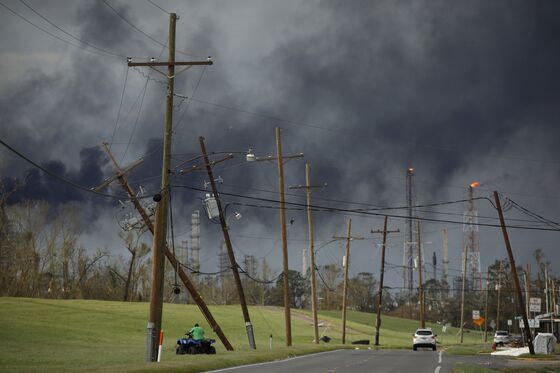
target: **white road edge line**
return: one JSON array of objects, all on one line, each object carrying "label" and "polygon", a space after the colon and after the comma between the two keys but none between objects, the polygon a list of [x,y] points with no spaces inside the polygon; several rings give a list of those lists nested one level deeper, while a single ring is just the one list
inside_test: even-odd
[{"label": "white road edge line", "polygon": [[319,355],[346,350],[344,349],[336,349],[338,350],[334,350],[316,353],[304,355],[297,356],[285,359],[279,360],[270,361],[259,363],[242,365],[215,370],[208,371],[205,373],[212,373],[223,372],[241,368],[247,367],[267,365],[268,364],[280,363],[297,359],[314,355]]},{"label": "white road edge line", "polygon": [[437,366],[434,372],[435,373],[439,373],[439,372],[441,368],[441,366]]},{"label": "white road edge line", "polygon": [[439,353],[438,364],[441,364],[442,362],[442,352],[444,352],[440,350]]}]

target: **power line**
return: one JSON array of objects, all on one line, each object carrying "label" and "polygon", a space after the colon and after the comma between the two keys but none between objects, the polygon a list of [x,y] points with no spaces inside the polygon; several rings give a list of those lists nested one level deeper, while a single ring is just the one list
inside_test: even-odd
[{"label": "power line", "polygon": [[49,24],[58,30],[62,32],[73,39],[90,47],[104,54],[122,58],[127,58],[127,56],[116,53],[94,45],[66,31],[60,27],[33,8],[23,0],[18,0],[34,13]]},{"label": "power line", "polygon": [[[122,195],[116,195],[108,194],[96,191],[92,189],[76,183],[57,174],[45,168],[26,156],[21,153],[12,147],[0,138],[0,144],[7,148],[9,150],[16,155],[32,165],[43,172],[56,179],[73,187],[73,188],[100,196],[110,198],[122,200],[131,200],[132,198],[128,196]],[[155,195],[148,195],[134,198],[137,199],[151,198]]]},{"label": "power line", "polygon": [[[118,126],[118,124],[120,117],[123,101],[127,83],[129,68],[128,70],[128,66],[125,66],[125,76],[122,93],[121,94],[120,102],[116,119],[115,124],[109,145],[109,149],[111,149]],[[127,148],[130,144],[130,140],[128,145],[127,143]]]},{"label": "power line", "polygon": [[129,140],[126,147],[121,159],[121,163],[122,163],[125,157],[135,133],[136,128],[139,120],[143,105],[144,100],[147,90],[148,82],[149,84],[149,79],[147,79],[144,86],[142,95],[139,108],[138,111],[135,122],[134,122],[132,131],[129,137]]},{"label": "power line", "polygon": [[[344,212],[351,213],[374,216],[386,216],[398,219],[408,219],[407,216],[373,212],[367,209],[359,209],[355,210],[324,206],[312,205],[310,206],[314,211],[323,212]],[[236,197],[273,203],[279,203],[279,201],[272,199],[255,197],[225,192],[221,192],[221,194]],[[451,220],[438,219],[423,217],[417,217],[414,219],[421,221],[436,222],[434,223],[465,224],[462,222]],[[542,231],[560,231],[560,229],[522,226],[516,225],[509,225],[506,227],[513,229],[535,230]],[[174,186],[202,192],[206,192],[205,189],[195,187],[187,185],[176,185]],[[473,226],[479,226],[501,228],[500,224],[478,223],[472,223]],[[296,210],[301,210],[308,205],[305,204],[292,202],[286,202],[287,205],[297,206]],[[263,206],[244,204],[249,207],[276,209],[280,207],[261,205]],[[447,202],[441,202],[437,204],[448,204],[453,202],[457,203],[459,201],[449,201]],[[490,200],[487,197],[478,197],[478,199]]]},{"label": "power line", "polygon": [[157,4],[150,0],[147,0],[148,4],[149,3],[163,12],[169,15],[171,13],[169,12]]},{"label": "power line", "polygon": [[[152,41],[157,44],[165,48],[168,48],[166,44],[156,39],[139,28],[126,18],[118,11],[105,0],[102,0],[104,4],[108,7],[122,20],[135,30],[139,32]],[[186,56],[194,57],[198,57],[200,58],[202,56],[197,56],[184,52],[185,51],[176,50],[176,52],[182,54]]]},{"label": "power line", "polygon": [[515,208],[529,216],[533,217],[536,220],[546,224],[552,227],[554,226],[556,227],[560,227],[560,224],[551,220],[545,218],[540,215],[539,215],[520,205],[511,199],[508,199],[513,205]]},{"label": "power line", "polygon": [[[449,201],[433,203],[421,204],[413,206],[409,206],[391,207],[390,206],[382,207],[369,203],[358,202],[354,202],[342,200],[332,199],[322,197],[314,197],[314,199],[318,199],[330,202],[335,202],[367,206],[374,206],[374,207],[352,210],[355,211],[373,211],[396,210],[401,210],[411,208],[417,209],[418,208],[429,207],[433,207],[468,202],[478,200],[487,200],[487,197],[477,197],[470,199],[464,199]],[[236,188],[240,189],[242,188],[250,190],[254,190],[274,194],[278,194],[278,192],[270,190],[249,187],[235,186],[228,184],[222,184],[223,186]],[[287,195],[294,196],[298,198],[304,198],[306,197],[299,194],[289,193],[284,193]]]},{"label": "power line", "polygon": [[83,50],[90,53],[97,53],[97,52],[90,50],[85,47],[81,45],[76,44],[72,42],[62,38],[54,34],[42,27],[34,23],[23,16],[6,5],[0,1],[0,5],[6,9],[13,14],[32,26],[50,36],[56,39],[72,46]]},{"label": "power line", "polygon": [[206,66],[204,66],[199,76],[199,78],[191,95],[191,97],[187,98],[187,103],[181,115],[177,121],[176,128],[177,129],[183,122],[182,123],[183,118],[187,112],[194,97],[197,91],[203,76],[206,70]]},{"label": "power line", "polygon": [[[335,199],[317,196],[313,199],[325,201],[344,203],[353,205],[372,206],[372,210],[401,209],[400,207],[387,208],[368,203],[351,201]],[[277,195],[277,191],[262,189],[263,188],[246,187],[229,184],[225,183],[221,186],[237,189],[249,190],[253,190],[271,194]],[[421,212],[445,215],[463,216],[463,213],[456,213],[432,211],[428,210],[423,211],[418,209],[417,211]],[[304,197],[306,196],[298,194],[292,193],[284,193],[287,195],[302,199],[306,198]],[[509,221],[534,222],[535,220],[520,219],[510,218]],[[484,219],[488,219],[499,220],[499,217],[481,216],[479,214],[478,218]],[[427,207],[433,207],[429,205],[422,205],[412,206],[412,208]],[[458,200],[460,201],[468,202],[471,201],[470,199]],[[484,197],[478,197],[472,201],[477,199],[487,199]],[[402,209],[406,208],[409,208],[403,206]]]}]

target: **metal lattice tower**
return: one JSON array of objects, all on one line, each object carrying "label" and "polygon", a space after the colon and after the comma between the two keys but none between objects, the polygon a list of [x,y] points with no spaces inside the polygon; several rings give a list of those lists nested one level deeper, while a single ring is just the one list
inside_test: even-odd
[{"label": "metal lattice tower", "polygon": [[[405,239],[403,253],[403,292],[408,292],[410,295],[413,291],[414,279],[413,275],[414,263],[414,256],[417,251],[417,227],[416,222],[417,214],[414,207],[416,204],[416,196],[414,182],[414,178],[415,172],[414,168],[408,168],[406,174],[406,192],[407,218],[405,221]],[[420,262],[419,265],[423,265],[421,259],[419,258]]]},{"label": "metal lattice tower", "polygon": [[256,277],[257,268],[256,261],[254,255],[245,255],[244,260],[245,269],[248,275],[252,277]]},{"label": "metal lattice tower", "polygon": [[305,247],[302,251],[302,277],[306,278],[308,273],[309,267],[308,268],[307,257],[307,250]]},{"label": "metal lattice tower", "polygon": [[191,216],[191,232],[190,236],[191,244],[190,248],[191,252],[190,259],[189,263],[191,268],[196,271],[200,271],[200,214],[198,210],[195,210]]},{"label": "metal lattice tower", "polygon": [[437,281],[437,257],[436,252],[433,252],[432,262],[433,268],[433,280],[436,281]]},{"label": "metal lattice tower", "polygon": [[232,272],[230,268],[231,266],[226,248],[226,243],[222,240],[220,244],[219,253],[219,273],[221,293],[221,300],[222,304],[227,304],[227,285],[231,280]]},{"label": "metal lattice tower", "polygon": [[480,258],[479,231],[478,226],[478,213],[474,206],[473,195],[473,191],[474,187],[478,186],[478,183],[472,183],[468,190],[468,200],[466,204],[466,210],[463,216],[463,247],[467,247],[468,255],[467,259],[470,272],[466,274],[473,289],[482,290],[482,282]]},{"label": "metal lattice tower", "polygon": [[[182,241],[180,247],[176,249],[176,256],[178,261],[183,264],[189,266],[188,259],[188,241]],[[178,285],[181,291],[177,298],[177,302],[184,304],[188,302],[188,292],[184,284],[179,282]]]},{"label": "metal lattice tower", "polygon": [[224,277],[229,276],[230,272],[226,270],[231,267],[228,255],[226,250],[225,243],[223,240],[220,245],[219,256],[219,266],[220,276],[223,282]]}]

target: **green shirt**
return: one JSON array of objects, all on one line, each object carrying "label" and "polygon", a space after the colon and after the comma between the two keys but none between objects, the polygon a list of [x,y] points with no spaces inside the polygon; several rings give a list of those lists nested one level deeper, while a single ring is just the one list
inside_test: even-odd
[{"label": "green shirt", "polygon": [[194,326],[190,331],[193,335],[193,339],[198,340],[203,340],[204,338],[204,330],[203,328],[199,326]]}]

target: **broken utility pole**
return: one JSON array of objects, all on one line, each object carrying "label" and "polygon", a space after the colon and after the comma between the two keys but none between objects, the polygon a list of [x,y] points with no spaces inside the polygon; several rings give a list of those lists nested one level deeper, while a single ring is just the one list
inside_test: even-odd
[{"label": "broken utility pole", "polygon": [[387,234],[392,233],[396,233],[400,232],[399,229],[387,231],[388,216],[385,216],[384,221],[384,227],[382,231],[378,230],[375,231],[371,230],[372,234],[378,233],[383,233],[383,240],[381,250],[381,260],[380,279],[378,295],[377,309],[376,322],[375,345],[377,346],[379,345],[379,341],[381,322],[381,313],[382,303],[383,289],[384,277],[385,257],[385,253],[387,237]]},{"label": "broken utility pole", "polygon": [[[206,304],[183,269],[178,261],[166,244],[164,248],[164,253],[174,268],[176,268],[180,278],[187,289],[198,306],[203,315],[212,329],[220,339],[224,346],[228,351],[232,351],[233,347],[223,332],[211,313]],[[154,226],[144,208],[140,203],[128,181],[124,171],[130,170],[130,166],[122,170],[113,156],[106,143],[104,143],[105,150],[113,163],[117,171],[116,178],[107,179],[113,181],[117,178],[125,190],[134,206],[141,216],[149,231],[154,234]],[[108,185],[105,181],[100,187],[96,188],[96,190]]]},{"label": "broken utility pole", "polygon": [[232,270],[237,289],[244,320],[250,348],[256,350],[256,346],[253,331],[253,327],[250,318],[244,292],[239,273],[238,267],[233,250],[231,242],[224,212],[222,208],[220,197],[217,190],[212,169],[205,146],[203,137],[199,137],[199,141],[201,149],[213,194],[216,202],[219,213],[219,218]]},{"label": "broken utility pole", "polygon": [[317,311],[316,277],[315,272],[315,255],[314,248],[313,227],[311,203],[311,199],[312,189],[321,189],[326,187],[326,183],[319,186],[312,186],[310,179],[310,164],[306,162],[306,185],[290,186],[289,189],[306,189],[307,203],[308,227],[309,242],[311,277],[311,295],[314,332],[314,343],[319,344],[318,320]]},{"label": "broken utility pole", "polygon": [[[163,146],[163,155],[161,188],[159,197],[155,199],[158,203],[156,208],[152,257],[152,283],[150,299],[150,309],[147,330],[147,347],[146,361],[151,362],[157,361],[158,339],[160,334],[162,319],[163,300],[164,266],[163,253],[166,242],[167,225],[169,198],[169,177],[170,171],[173,104],[175,65],[187,66],[185,70],[195,65],[212,65],[212,60],[201,61],[175,62],[175,39],[177,14],[170,13],[168,49],[169,49],[168,61],[164,62],[128,63],[128,67],[147,66],[166,76],[167,80],[165,123]],[[155,66],[167,66],[167,73],[161,72]]]},{"label": "broken utility pole", "polygon": [[333,239],[338,240],[346,240],[346,254],[343,261],[344,267],[344,281],[343,285],[342,324],[342,344],[345,344],[346,334],[346,314],[347,302],[348,282],[348,278],[350,258],[350,240],[363,240],[363,237],[355,237],[351,236],[351,218],[349,218],[347,225],[347,233],[346,237],[333,236]]},{"label": "broken utility pole", "polygon": [[516,289],[517,296],[520,309],[521,310],[524,324],[524,330],[529,349],[531,355],[535,355],[534,347],[532,341],[532,336],[530,331],[527,313],[522,295],[517,271],[506,227],[502,209],[499,196],[497,191],[493,192],[496,204],[496,208],[498,212],[501,227],[510,264],[513,278]]}]

